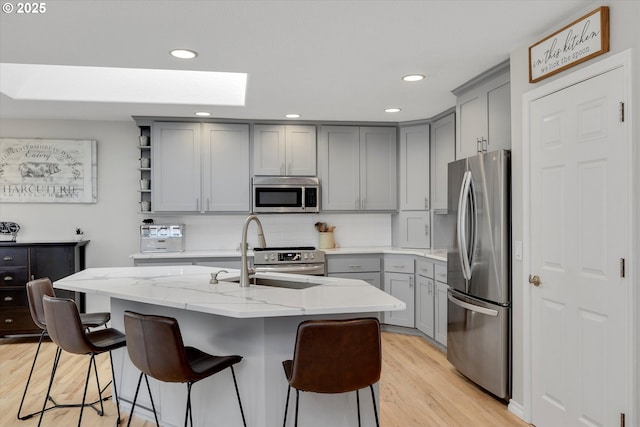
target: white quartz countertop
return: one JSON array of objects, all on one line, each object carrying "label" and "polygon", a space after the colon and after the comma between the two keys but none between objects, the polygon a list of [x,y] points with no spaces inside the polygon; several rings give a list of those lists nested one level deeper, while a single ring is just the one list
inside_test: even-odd
[{"label": "white quartz countertop", "polygon": [[[446,250],[440,249],[415,249],[386,246],[373,246],[371,247],[348,247],[328,249],[321,249],[328,255],[347,255],[370,254],[389,254],[410,255],[419,256],[445,262],[447,261],[447,255]],[[130,256],[134,259],[165,259],[188,258],[221,258],[240,257],[239,250],[231,250],[206,250],[177,252],[159,253],[136,253]],[[248,250],[248,256],[253,256],[253,252]]]},{"label": "white quartz countertop", "polygon": [[220,268],[201,266],[141,266],[134,267],[90,268],[54,282],[55,288],[106,296],[113,298],[177,308],[237,318],[247,318],[371,312],[404,310],[407,304],[363,281],[340,278],[272,273],[257,273],[258,278],[294,281],[314,285],[303,289],[294,289],[283,287],[253,285],[242,289],[238,283],[224,281],[239,277],[239,270],[229,268],[227,273],[219,273],[220,283],[210,284],[211,273],[218,272]]}]

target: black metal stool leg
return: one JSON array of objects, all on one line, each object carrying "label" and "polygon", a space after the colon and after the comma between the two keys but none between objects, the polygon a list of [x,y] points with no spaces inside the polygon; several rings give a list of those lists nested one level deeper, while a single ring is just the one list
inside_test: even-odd
[{"label": "black metal stool leg", "polygon": [[56,350],[56,355],[55,355],[52,369],[49,383],[46,395],[44,401],[42,409],[40,412],[40,416],[38,424],[38,427],[40,427],[45,410],[47,401],[48,401],[55,374],[60,357],[62,350],[58,347]]},{"label": "black metal stool leg", "polygon": [[115,424],[119,425],[121,421],[121,416],[119,406],[119,397],[118,399],[116,380],[113,362],[112,352],[110,351],[109,350],[109,355],[112,375],[112,379],[111,382],[113,386],[113,394],[115,397],[114,401],[116,405],[118,418],[117,419],[117,423]]},{"label": "black metal stool leg", "polygon": [[144,374],[141,372],[138,380],[136,389],[130,412],[129,419],[127,425],[127,427],[129,427],[130,426],[133,415],[133,414],[137,400],[142,378]]},{"label": "black metal stool leg", "polygon": [[369,385],[371,392],[375,418],[377,427],[380,427],[377,410],[376,403],[375,395],[373,387],[373,385]]},{"label": "black metal stool leg", "polygon": [[187,399],[187,403],[185,416],[185,420],[184,427],[187,427],[187,422],[190,418],[191,420],[191,427],[193,427],[193,424],[191,414],[191,391],[192,383],[188,381],[187,386],[188,390]]},{"label": "black metal stool leg", "polygon": [[299,390],[296,389],[296,402],[295,417],[295,421],[294,426],[297,427],[298,425],[298,417],[299,399]]},{"label": "black metal stool leg", "polygon": [[239,405],[242,418],[244,427],[246,427],[247,426],[245,417],[239,392],[238,386],[233,366],[230,366],[234,382],[234,384]]},{"label": "black metal stool leg", "polygon": [[80,409],[80,413],[78,421],[78,427],[80,427],[83,414],[88,386],[92,363],[96,364],[95,363],[95,355],[92,354],[90,359],[85,382],[85,386],[83,394],[82,405]]},{"label": "black metal stool leg", "polygon": [[284,416],[283,427],[286,427],[287,414],[288,410],[289,399],[290,397],[291,386],[289,384],[287,392],[287,396],[285,406],[285,411]]},{"label": "black metal stool leg", "polygon": [[33,372],[39,353],[42,342],[47,331],[43,330],[40,336],[30,371],[25,387],[21,401],[19,407],[17,417],[20,420],[25,420],[32,417],[34,415],[40,412],[35,412],[21,417],[21,411],[27,392]]},{"label": "black metal stool leg", "polygon": [[360,407],[359,390],[356,390],[357,404],[358,425],[358,427],[361,427],[361,420]]}]

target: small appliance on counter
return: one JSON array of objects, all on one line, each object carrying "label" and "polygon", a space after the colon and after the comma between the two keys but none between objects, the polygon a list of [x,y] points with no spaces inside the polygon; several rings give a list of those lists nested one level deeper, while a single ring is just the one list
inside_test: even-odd
[{"label": "small appliance on counter", "polygon": [[143,253],[156,252],[180,252],[184,251],[184,224],[167,225],[161,224],[144,224],[140,226],[140,251]]}]

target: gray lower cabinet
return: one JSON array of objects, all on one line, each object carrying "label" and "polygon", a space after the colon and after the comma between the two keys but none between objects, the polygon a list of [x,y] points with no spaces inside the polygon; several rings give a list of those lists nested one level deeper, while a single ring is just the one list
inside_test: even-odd
[{"label": "gray lower cabinet", "polygon": [[447,299],[447,292],[448,288],[447,281],[447,269],[446,264],[435,264],[435,330],[434,337],[436,341],[446,347],[447,343],[447,308],[448,304]]},{"label": "gray lower cabinet", "polygon": [[394,311],[385,313],[383,322],[386,324],[414,328],[415,326],[415,295],[414,260],[413,256],[399,255],[385,255],[384,260],[384,291],[406,303],[406,310],[402,311]]},{"label": "gray lower cabinet", "polygon": [[434,275],[434,263],[418,259],[416,261],[416,295],[415,299],[416,307],[415,318],[416,328],[430,338],[434,338],[435,324],[435,285],[433,277]]},{"label": "gray lower cabinet", "polygon": [[380,255],[327,255],[327,275],[330,277],[340,277],[352,279],[362,280],[378,288],[381,288]]}]

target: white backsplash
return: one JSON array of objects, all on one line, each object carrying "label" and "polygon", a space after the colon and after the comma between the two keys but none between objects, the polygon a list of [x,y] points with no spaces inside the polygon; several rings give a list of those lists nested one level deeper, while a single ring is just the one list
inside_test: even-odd
[{"label": "white backsplash", "polygon": [[[325,222],[330,226],[336,226],[334,233],[336,247],[390,246],[392,241],[391,214],[263,214],[259,216],[264,229],[265,238],[268,246],[319,246],[319,236],[314,226],[317,221]],[[159,224],[179,223],[185,225],[185,251],[237,249],[240,245],[242,228],[247,215],[214,215],[202,216],[187,215],[172,217],[156,217],[155,222]],[[248,241],[251,248],[257,244],[256,224],[249,224]]]}]

